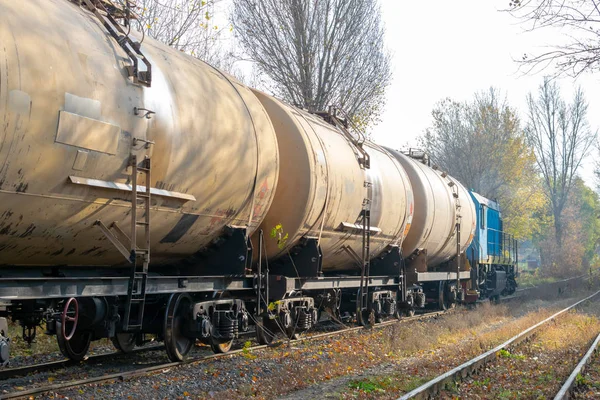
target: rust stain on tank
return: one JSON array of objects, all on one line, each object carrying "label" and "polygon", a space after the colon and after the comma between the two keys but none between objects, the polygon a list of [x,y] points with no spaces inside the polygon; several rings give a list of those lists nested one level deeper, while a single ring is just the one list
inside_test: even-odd
[{"label": "rust stain on tank", "polygon": [[20,193],[24,193],[26,192],[28,187],[28,183],[25,183],[21,182],[16,189],[16,192]]},{"label": "rust stain on tank", "polygon": [[101,247],[97,247],[95,246],[81,253],[80,255],[88,255],[100,249],[101,249]]},{"label": "rust stain on tank", "polygon": [[24,238],[31,235],[35,229],[37,227],[33,224],[30,224],[27,228],[24,233],[19,236],[19,237]]},{"label": "rust stain on tank", "polygon": [[10,231],[11,226],[12,228],[12,223],[9,224],[0,230],[0,235],[8,235]]},{"label": "rust stain on tank", "polygon": [[53,256],[57,256],[63,253],[64,249],[65,248],[61,248],[61,249],[51,254]]},{"label": "rust stain on tank", "polygon": [[[15,115],[0,110],[0,179],[11,201],[0,205],[0,214],[11,207],[17,210],[11,218],[0,217],[0,230],[10,223],[9,233],[20,249],[30,244],[53,256],[49,262],[60,265],[76,262],[80,266],[97,265],[101,257],[112,263],[114,249],[96,228],[88,228],[97,218],[108,224],[128,218],[131,214],[117,198],[130,206],[131,200],[120,191],[92,189],[71,185],[64,179],[72,174],[94,179],[122,182],[131,171],[126,169],[131,152],[123,147],[134,136],[156,141],[154,152],[144,148],[135,149],[139,156],[152,155],[152,178],[155,188],[193,194],[197,201],[183,201],[164,196],[153,197],[151,248],[158,247],[156,263],[170,257],[184,257],[207,245],[223,231],[226,224],[247,222],[252,199],[263,206],[252,219],[258,221],[271,202],[277,181],[279,160],[277,143],[272,124],[259,100],[244,86],[232,78],[213,73],[212,67],[160,44],[143,44],[145,53],[152,59],[156,88],[147,91],[128,83],[127,77],[113,71],[112,66],[125,55],[120,48],[114,49],[111,36],[89,31],[89,19],[84,11],[74,7],[61,7],[60,2],[22,2],[0,1],[0,15],[14,15],[20,17],[13,21],[1,17],[0,41],[6,46],[19,45],[20,61],[8,52],[10,67],[4,68],[4,54],[0,54],[3,100],[7,81],[30,96],[17,123]],[[58,110],[93,119],[88,113],[97,104],[102,104],[95,120],[120,127],[117,154],[90,153],[85,171],[80,174],[72,172],[73,160],[78,146],[56,145]],[[43,258],[14,257],[5,250],[0,259],[0,265],[37,263]],[[133,107],[145,105],[156,111],[156,116],[147,120],[138,118],[132,114]],[[77,36],[77,40],[65,42],[61,30],[51,29],[58,21],[69,22],[69,31]],[[200,119],[195,102],[203,100],[206,92],[218,93],[217,101],[207,102]],[[184,70],[192,73],[194,79],[185,81],[174,79]],[[99,204],[107,201],[98,214],[91,214],[98,205],[83,208],[77,204]],[[53,46],[34,46],[45,34]],[[30,75],[33,70],[33,79],[23,80],[23,87],[17,87],[17,77]],[[200,214],[204,207],[215,211],[220,205],[222,214]],[[17,218],[20,213],[29,215],[22,228]],[[62,94],[74,93],[67,108]],[[215,187],[210,186],[213,173],[218,176]],[[186,132],[185,141],[179,141],[181,129]],[[199,214],[185,219],[179,222],[183,214]],[[7,132],[7,140],[1,140],[3,127]],[[13,38],[7,37],[7,32],[19,33]],[[58,249],[70,243],[78,247]],[[58,227],[64,238],[59,239],[56,231]],[[56,89],[49,97],[47,87]],[[87,253],[93,245],[101,248]],[[34,183],[30,191],[28,186],[29,179]],[[110,249],[100,256],[101,249]],[[7,151],[12,143],[14,151]],[[0,236],[4,242],[9,236]]]}]

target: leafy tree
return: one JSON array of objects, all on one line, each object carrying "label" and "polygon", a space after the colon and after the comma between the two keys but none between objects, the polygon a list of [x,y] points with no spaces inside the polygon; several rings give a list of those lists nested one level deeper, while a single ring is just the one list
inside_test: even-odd
[{"label": "leafy tree", "polygon": [[563,221],[562,228],[564,237],[562,244],[558,245],[555,239],[555,232],[556,228],[553,219],[551,207],[548,207],[545,216],[539,216],[545,219],[544,228],[538,232],[536,241],[540,250],[543,272],[547,275],[565,277],[587,270],[596,257],[600,238],[600,222],[598,218],[600,214],[600,201],[597,194],[586,185],[581,178],[576,178],[562,215]]},{"label": "leafy tree", "polygon": [[582,179],[578,178],[576,181],[574,190],[576,194],[575,199],[575,206],[579,211],[579,218],[581,221],[581,226],[580,230],[583,238],[584,252],[583,261],[584,267],[587,267],[596,254],[600,243],[600,199],[597,193],[585,185]]},{"label": "leafy tree", "polygon": [[439,103],[433,111],[433,127],[427,130],[421,142],[430,153],[433,162],[459,180],[465,185],[486,197],[499,200],[502,207],[507,230],[520,239],[529,238],[537,230],[537,220],[534,216],[535,212],[543,208],[545,203],[535,168],[535,160],[532,150],[526,145],[515,110],[499,100],[499,91],[492,88],[485,92],[477,93],[473,101],[461,103],[447,99]]},{"label": "leafy tree", "polygon": [[550,204],[554,224],[555,240],[559,249],[562,248],[562,242],[564,237],[563,212],[576,179],[576,175],[582,161],[595,141],[596,135],[590,128],[587,121],[587,103],[580,88],[576,90],[572,103],[568,105],[562,100],[557,84],[545,78],[539,89],[537,97],[530,94],[527,99],[528,107],[528,121],[525,129],[525,133],[528,143],[535,152],[537,165],[543,180],[545,194]]},{"label": "leafy tree", "polygon": [[377,0],[323,0],[315,1],[293,0],[233,0],[232,22],[235,28],[235,33],[248,57],[269,80],[269,89],[286,101],[312,111],[323,111],[330,105],[341,107],[361,126],[368,126],[377,120],[384,102],[385,91],[391,80],[390,56],[384,47],[384,29]]},{"label": "leafy tree", "polygon": [[556,44],[546,51],[540,54],[532,56],[524,55],[522,62],[529,67],[528,72],[537,69],[543,69],[549,66],[554,66],[558,74],[564,74],[576,76],[586,71],[592,72],[597,71],[600,66],[600,2],[596,0],[510,0],[509,6],[511,12],[532,30],[551,28],[560,28],[565,34],[560,36],[569,40],[563,44]]}]

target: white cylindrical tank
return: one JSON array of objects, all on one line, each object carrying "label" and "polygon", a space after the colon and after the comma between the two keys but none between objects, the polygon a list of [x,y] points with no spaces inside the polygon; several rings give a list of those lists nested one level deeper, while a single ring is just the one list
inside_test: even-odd
[{"label": "white cylindrical tank", "polygon": [[[0,118],[3,127],[0,131],[0,265],[115,265],[126,261],[94,223],[97,219],[108,225],[115,221],[127,234],[130,224],[130,155],[151,156],[151,261],[153,265],[185,258],[205,248],[230,225],[246,227],[250,234],[259,226],[271,203],[277,181],[279,162],[275,133],[262,105],[247,87],[203,62],[146,37],[140,49],[151,62],[153,77],[151,87],[134,84],[124,70],[130,63],[128,56],[93,14],[67,0],[0,0]],[[142,140],[155,142],[147,147]]]},{"label": "white cylindrical tank", "polygon": [[427,251],[427,267],[434,267],[456,256],[457,250],[456,226],[457,216],[460,223],[460,253],[464,252],[471,242],[475,233],[476,213],[474,205],[468,192],[462,184],[445,173],[434,169],[398,151],[388,149],[402,165],[409,177],[414,196],[414,212],[411,227],[402,245],[403,253],[407,258],[418,249],[423,249]]},{"label": "white cylindrical tank", "polygon": [[[261,227],[268,234],[278,227],[277,238],[267,238],[267,256],[272,259],[283,257],[304,237],[318,237],[323,256],[323,268],[325,272],[353,268],[356,263],[350,252],[361,255],[362,247],[361,213],[364,199],[371,198],[371,257],[378,256],[388,245],[400,245],[412,215],[413,199],[408,177],[396,159],[384,149],[371,143],[365,143],[364,147],[370,156],[370,169],[362,169],[357,160],[357,150],[343,133],[319,117],[300,110],[262,93],[255,92],[269,115],[276,131],[281,159],[279,181],[273,203]],[[370,182],[370,189],[365,188],[365,182]]]}]

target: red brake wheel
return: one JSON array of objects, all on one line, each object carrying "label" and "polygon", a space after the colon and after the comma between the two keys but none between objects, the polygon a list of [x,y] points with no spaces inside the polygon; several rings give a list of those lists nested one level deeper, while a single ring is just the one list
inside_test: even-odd
[{"label": "red brake wheel", "polygon": [[[68,341],[74,336],[76,331],[78,319],[78,304],[77,299],[73,297],[66,301],[63,311],[61,315],[61,333],[63,338]],[[67,335],[67,323],[72,324]]]}]

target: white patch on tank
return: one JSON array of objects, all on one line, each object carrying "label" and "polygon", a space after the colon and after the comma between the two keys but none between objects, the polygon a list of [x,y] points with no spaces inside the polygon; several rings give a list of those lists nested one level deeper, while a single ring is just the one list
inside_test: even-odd
[{"label": "white patch on tank", "polygon": [[10,111],[17,114],[28,115],[30,112],[31,98],[28,93],[18,90],[13,90],[9,92],[9,96],[8,107]]},{"label": "white patch on tank", "polygon": [[88,98],[80,97],[69,93],[65,93],[65,106],[64,110],[70,113],[75,114],[92,119],[98,120],[102,120],[101,115],[101,105],[100,101]]}]

